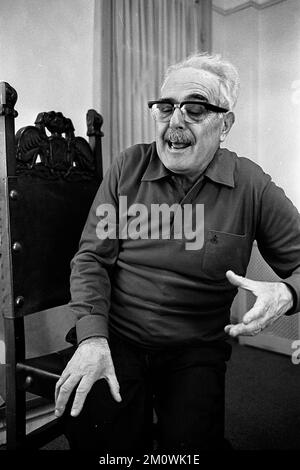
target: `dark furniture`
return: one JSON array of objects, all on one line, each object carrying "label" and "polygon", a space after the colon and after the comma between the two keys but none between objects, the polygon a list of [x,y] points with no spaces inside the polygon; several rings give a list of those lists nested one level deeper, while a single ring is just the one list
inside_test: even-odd
[{"label": "dark furniture", "polygon": [[92,109],[87,112],[87,123],[89,142],[81,137],[75,137],[72,121],[60,113],[52,111],[38,114],[34,126],[23,127],[15,136],[14,118],[18,115],[14,108],[17,98],[17,92],[7,82],[0,82],[0,237],[1,313],[4,319],[6,354],[6,413],[7,449],[28,448],[39,448],[62,433],[59,420],[54,420],[26,436],[26,394],[30,393],[53,402],[55,384],[61,372],[74,351],[73,346],[49,355],[27,359],[25,348],[24,317],[50,308],[67,304],[69,300],[70,261],[77,250],[80,236],[91,205],[102,178],[101,131],[102,117]]}]

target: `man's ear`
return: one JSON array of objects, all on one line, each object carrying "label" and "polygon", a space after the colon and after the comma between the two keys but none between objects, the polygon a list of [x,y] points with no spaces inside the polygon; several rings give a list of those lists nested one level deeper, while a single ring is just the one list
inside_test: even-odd
[{"label": "man's ear", "polygon": [[220,141],[223,142],[228,134],[235,120],[235,116],[233,112],[231,110],[224,115],[223,125],[220,137]]}]

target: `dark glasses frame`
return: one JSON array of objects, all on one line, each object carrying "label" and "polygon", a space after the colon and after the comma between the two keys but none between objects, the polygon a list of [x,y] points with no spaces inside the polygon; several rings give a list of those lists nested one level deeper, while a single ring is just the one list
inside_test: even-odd
[{"label": "dark glasses frame", "polygon": [[229,111],[228,109],[216,106],[206,101],[198,100],[189,100],[183,101],[179,103],[173,103],[171,100],[167,99],[161,99],[159,100],[154,100],[148,101],[148,107],[151,109],[153,105],[158,104],[169,104],[173,106],[173,112],[176,107],[180,108],[181,110],[181,107],[187,104],[199,104],[203,105],[206,109],[217,113],[225,113]]}]

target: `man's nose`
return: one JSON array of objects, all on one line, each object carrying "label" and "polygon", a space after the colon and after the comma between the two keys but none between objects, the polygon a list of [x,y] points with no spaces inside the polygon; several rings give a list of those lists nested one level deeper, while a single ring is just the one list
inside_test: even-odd
[{"label": "man's nose", "polygon": [[182,112],[180,108],[175,108],[171,117],[169,127],[172,128],[184,128],[186,124],[185,125],[185,120]]}]

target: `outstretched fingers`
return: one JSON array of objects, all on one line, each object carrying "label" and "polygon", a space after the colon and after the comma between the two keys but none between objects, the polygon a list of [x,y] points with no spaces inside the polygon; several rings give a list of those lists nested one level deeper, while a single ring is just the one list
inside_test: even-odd
[{"label": "outstretched fingers", "polygon": [[113,397],[117,402],[121,402],[122,400],[120,393],[120,387],[114,371],[113,369],[112,373],[108,374],[106,377],[110,390],[111,393]]},{"label": "outstretched fingers", "polygon": [[226,333],[233,337],[240,335],[256,335],[267,325],[268,321],[268,305],[266,301],[262,298],[258,297],[255,303],[251,309],[244,315],[242,322],[234,325],[231,324],[226,326],[224,329]]},{"label": "outstretched fingers", "polygon": [[61,417],[64,412],[68,401],[73,390],[81,379],[83,377],[80,375],[69,375],[66,379],[63,375],[59,380],[56,385],[55,396],[56,396],[55,415],[57,417]]},{"label": "outstretched fingers", "polygon": [[227,325],[224,329],[226,333],[233,337],[235,337],[239,335],[246,336],[252,336],[258,334],[264,327],[257,321],[250,324],[246,325],[242,323],[234,324]]},{"label": "outstretched fingers", "polygon": [[95,381],[94,380],[91,376],[83,376],[77,388],[74,399],[71,411],[71,416],[75,417],[79,415],[82,409],[87,396],[87,395],[91,389]]},{"label": "outstretched fingers", "polygon": [[248,290],[253,291],[255,288],[255,282],[257,282],[247,278],[236,274],[232,271],[230,270],[226,272],[226,276],[230,283],[235,286],[238,287]]}]

